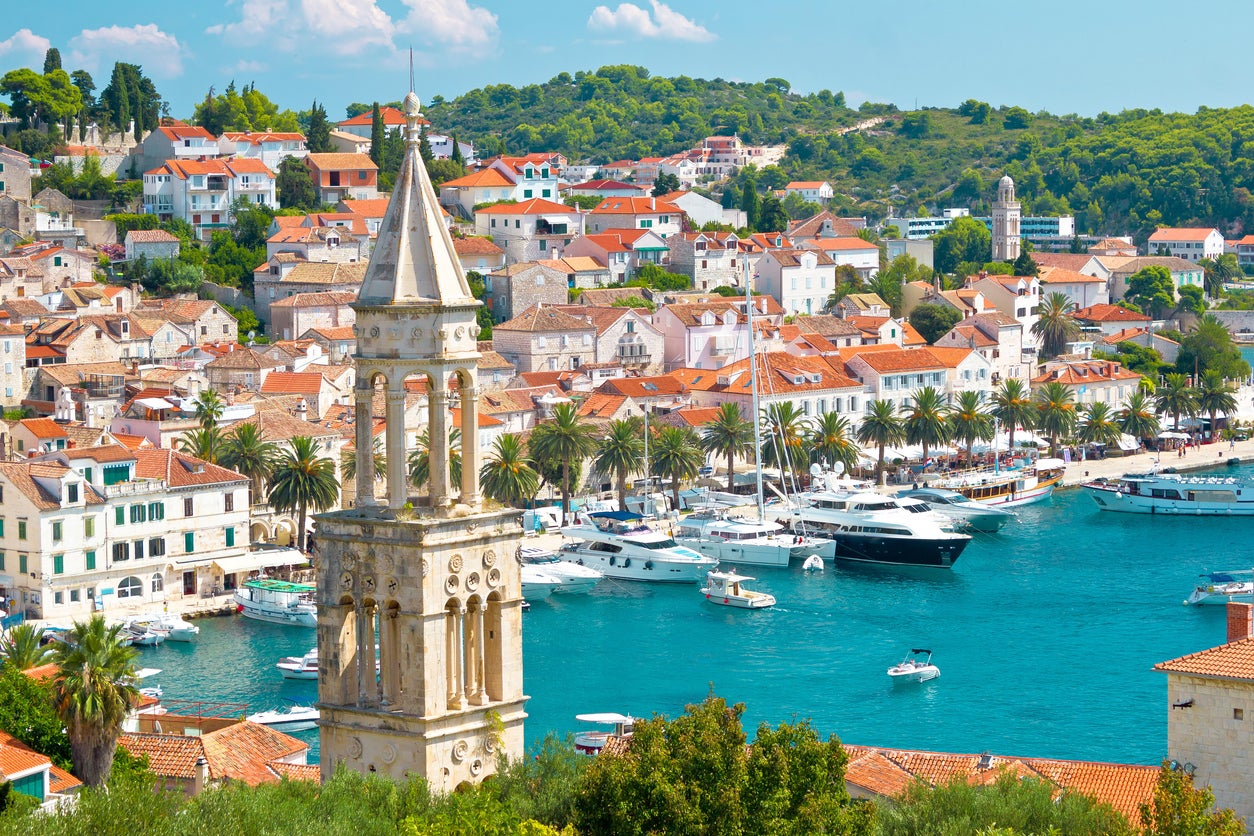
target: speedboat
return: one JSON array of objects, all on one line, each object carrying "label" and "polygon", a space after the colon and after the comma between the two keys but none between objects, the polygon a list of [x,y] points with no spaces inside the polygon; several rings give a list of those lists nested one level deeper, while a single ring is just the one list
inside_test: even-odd
[{"label": "speedboat", "polygon": [[166,632],[147,626],[135,625],[124,627],[122,632],[129,637],[133,645],[149,647],[160,645],[166,638]]},{"label": "speedboat", "polygon": [[523,564],[520,568],[522,591],[523,598],[530,601],[544,600],[562,586],[562,580],[533,565]]},{"label": "speedboat", "polygon": [[912,649],[902,662],[888,669],[887,673],[894,682],[924,682],[940,677],[940,669],[931,663],[931,651],[927,649]]},{"label": "speedboat", "polygon": [[165,633],[165,638],[171,641],[191,642],[199,633],[199,627],[175,614],[163,612],[137,615],[127,617],[123,624],[128,628],[151,628]]},{"label": "speedboat", "polygon": [[540,570],[543,574],[559,579],[562,583],[552,591],[559,594],[587,593],[603,579],[604,575],[598,570],[563,559],[550,550],[531,547],[521,547],[519,553],[524,566],[531,565]]},{"label": "speedboat", "polygon": [[621,580],[692,583],[701,581],[707,572],[715,568],[718,560],[676,543],[669,535],[644,526],[642,516],[632,512],[615,511],[583,514],[579,523],[562,528],[562,534],[575,541],[562,547],[561,553],[578,564],[589,566],[602,572],[605,576]]},{"label": "speedboat", "polygon": [[285,679],[304,680],[316,680],[318,676],[318,653],[317,648],[313,648],[302,657],[283,657],[275,666]]},{"label": "speedboat", "polygon": [[610,737],[631,737],[634,719],[628,715],[607,712],[576,715],[577,721],[612,727],[612,730],[585,730],[575,733],[574,746],[576,752],[587,755],[599,755]]},{"label": "speedboat", "polygon": [[1129,513],[1193,516],[1215,515],[1222,516],[1254,516],[1254,485],[1234,478],[1211,476],[1191,476],[1173,473],[1152,473],[1127,474],[1117,479],[1099,479],[1081,484],[1102,510]]},{"label": "speedboat", "polygon": [[311,627],[317,627],[317,609],[313,599],[315,588],[314,584],[304,584],[272,579],[247,580],[234,594],[234,600],[241,613],[246,617],[275,623]]},{"label": "speedboat", "polygon": [[1202,575],[1206,580],[1197,586],[1183,603],[1187,605],[1207,605],[1226,604],[1230,602],[1254,602],[1254,570],[1238,570],[1223,572],[1213,572]]},{"label": "speedboat", "polygon": [[724,509],[707,506],[696,511],[679,522],[675,540],[678,544],[692,548],[719,561],[785,568],[793,558],[801,559],[814,551],[815,544],[808,537],[787,533],[783,526],[771,521],[730,517]]},{"label": "speedboat", "polygon": [[932,510],[963,524],[970,530],[987,533],[997,532],[1015,516],[1009,511],[973,500],[961,493],[949,489],[929,487],[906,491],[898,494],[898,498],[909,498],[925,502]]},{"label": "speedboat", "polygon": [[286,708],[259,712],[247,716],[247,721],[267,726],[286,732],[301,731],[316,728],[319,717],[319,711],[316,707],[293,704]]},{"label": "speedboat", "polygon": [[733,569],[726,572],[712,571],[707,574],[707,584],[700,591],[708,602],[719,605],[748,609],[757,609],[770,607],[776,604],[775,597],[767,593],[752,591],[743,586],[744,582],[756,580],[752,577],[740,575]]},{"label": "speedboat", "polygon": [[951,568],[971,540],[969,535],[948,530],[941,522],[946,519],[926,508],[924,503],[907,500],[911,507],[905,507],[894,498],[871,492],[854,492],[821,491],[800,496],[801,508],[781,508],[781,521],[790,524],[795,532],[812,535],[819,546],[816,552],[822,558],[845,562],[924,568]]}]

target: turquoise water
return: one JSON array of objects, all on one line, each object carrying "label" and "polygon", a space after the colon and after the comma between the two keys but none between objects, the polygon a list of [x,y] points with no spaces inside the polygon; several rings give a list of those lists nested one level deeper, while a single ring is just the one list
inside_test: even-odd
[{"label": "turquoise water", "polygon": [[[757,587],[777,595],[779,606],[763,612],[735,611],[705,603],[695,588],[605,582],[594,594],[538,601],[524,617],[524,664],[529,740],[574,729],[577,712],[674,713],[713,690],[730,701],[745,702],[747,724],[811,718],[819,730],[857,744],[1156,764],[1166,751],[1166,682],[1152,664],[1224,642],[1223,607],[1186,608],[1181,604],[1202,570],[1243,568],[1254,563],[1248,543],[1254,520],[1170,519],[1100,513],[1090,498],[1074,489],[1018,511],[1018,520],[999,535],[982,535],[972,542],[952,571],[909,574],[896,571],[831,569],[816,577],[797,570],[756,569]],[[252,711],[316,697],[315,684],[284,682],[272,668],[279,655],[299,655],[314,642],[314,631],[231,618],[203,620],[199,644],[144,649],[142,663],[166,670],[159,678],[167,697],[246,702]],[[925,685],[892,686],[885,672],[912,647],[931,647],[943,677]],[[300,735],[316,746],[316,731]]]}]

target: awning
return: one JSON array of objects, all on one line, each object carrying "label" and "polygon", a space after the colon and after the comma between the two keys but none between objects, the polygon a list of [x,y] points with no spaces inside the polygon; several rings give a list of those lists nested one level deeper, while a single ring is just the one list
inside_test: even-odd
[{"label": "awning", "polygon": [[159,410],[166,409],[177,409],[177,406],[162,398],[151,397],[147,398],[136,399],[135,403],[149,409]]},{"label": "awning", "polygon": [[1140,441],[1128,434],[1122,434],[1117,444],[1120,449],[1124,451],[1130,451],[1137,450],[1140,446]]},{"label": "awning", "polygon": [[[255,571],[272,567],[304,564],[308,561],[297,549],[273,549],[275,550],[251,551],[242,555],[215,559],[211,562],[224,574],[232,574]],[[196,561],[182,561],[183,565]]]}]

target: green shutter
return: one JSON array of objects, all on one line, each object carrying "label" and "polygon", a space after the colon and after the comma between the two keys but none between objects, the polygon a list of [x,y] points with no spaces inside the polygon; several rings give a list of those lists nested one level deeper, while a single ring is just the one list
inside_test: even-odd
[{"label": "green shutter", "polygon": [[0,551],[0,572],[3,572],[5,569],[5,560],[4,553]]},{"label": "green shutter", "polygon": [[0,517],[0,537],[4,537],[4,519]]},{"label": "green shutter", "polygon": [[45,772],[39,771],[32,774],[12,781],[12,789],[17,792],[33,797],[42,802],[45,797],[44,793],[45,781]]},{"label": "green shutter", "polygon": [[90,571],[96,569],[96,554],[95,550],[90,550],[85,553],[86,566],[86,570]]},{"label": "green shutter", "polygon": [[19,555],[19,574],[26,574],[28,571],[27,559],[27,555]]},{"label": "green shutter", "polygon": [[227,547],[233,547],[235,543],[235,530],[232,526],[225,529],[225,542]]},{"label": "green shutter", "polygon": [[64,555],[53,555],[53,566],[54,574],[64,574]]},{"label": "green shutter", "polygon": [[190,553],[194,551],[194,532],[188,532],[184,534],[185,546],[185,552]]},{"label": "green shutter", "polygon": [[125,508],[120,506],[115,509],[115,524],[120,526],[125,524]]}]

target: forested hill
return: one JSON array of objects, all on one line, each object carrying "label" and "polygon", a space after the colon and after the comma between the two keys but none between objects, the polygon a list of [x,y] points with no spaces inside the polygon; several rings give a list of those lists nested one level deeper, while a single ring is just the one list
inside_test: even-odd
[{"label": "forested hill", "polygon": [[[598,162],[672,153],[695,145],[708,134],[735,132],[750,143],[788,143],[789,153],[778,172],[770,172],[765,180],[826,179],[836,188],[839,209],[876,218],[955,205],[984,210],[996,180],[1005,172],[1014,177],[1027,213],[1075,213],[1081,232],[1147,235],[1156,225],[1216,224],[1228,237],[1254,228],[1254,108],[1200,109],[1195,115],[1137,111],[1088,117],[1031,114],[1018,107],[995,108],[972,99],[957,109],[930,109],[904,114],[891,105],[869,103],[856,110],[847,107],[842,93],[795,94],[783,78],[756,83],[653,77],[643,67],[606,66],[593,73],[561,74],[539,86],[490,85],[448,101],[435,97],[426,112],[437,127],[475,141],[481,153],[559,150],[571,159]],[[888,118],[871,131],[839,131],[877,114]]]}]

